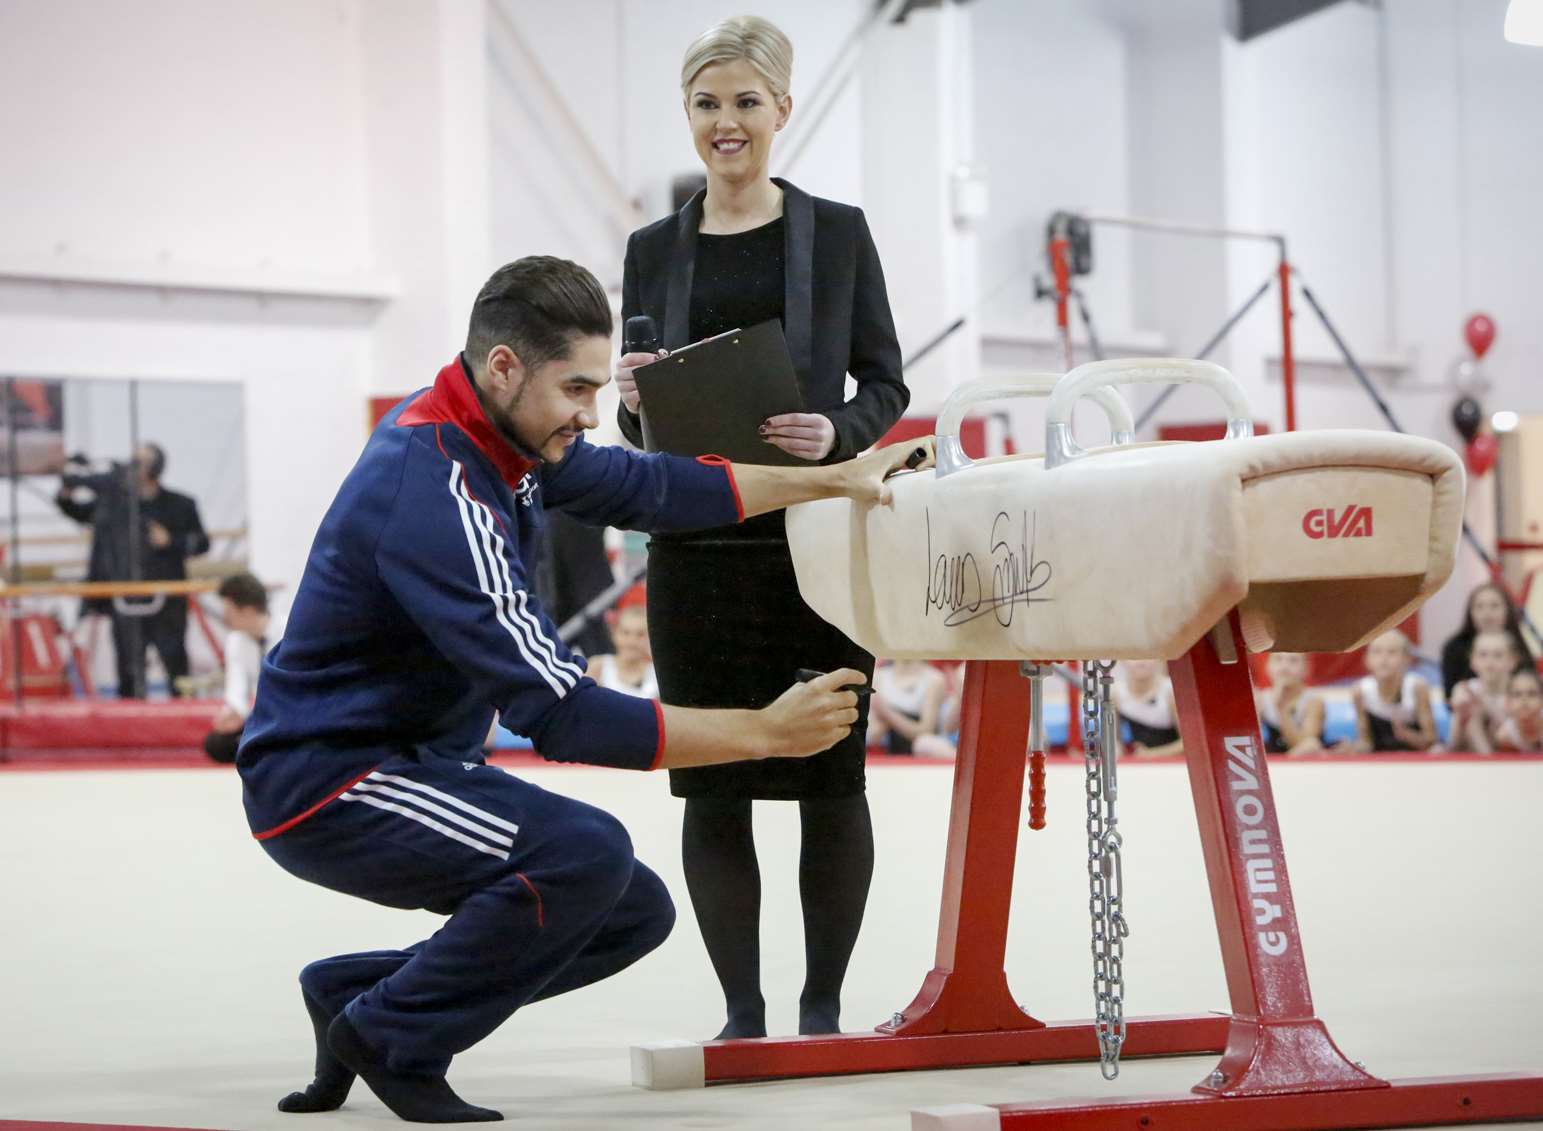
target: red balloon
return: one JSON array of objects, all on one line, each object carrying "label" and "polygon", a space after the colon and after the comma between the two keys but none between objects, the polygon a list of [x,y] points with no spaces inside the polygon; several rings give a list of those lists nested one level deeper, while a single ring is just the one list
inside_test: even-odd
[{"label": "red balloon", "polygon": [[1471,476],[1476,479],[1481,478],[1493,468],[1498,454],[1498,440],[1494,434],[1486,430],[1481,432],[1468,443],[1466,451],[1466,463]]},{"label": "red balloon", "polygon": [[1466,321],[1464,331],[1466,340],[1476,359],[1481,359],[1491,346],[1496,336],[1496,327],[1492,319],[1486,314],[1476,313]]}]

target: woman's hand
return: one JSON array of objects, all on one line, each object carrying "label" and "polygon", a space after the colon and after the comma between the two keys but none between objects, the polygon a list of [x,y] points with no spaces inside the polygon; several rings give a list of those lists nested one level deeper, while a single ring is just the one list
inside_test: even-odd
[{"label": "woman's hand", "polygon": [[619,360],[615,375],[615,381],[623,403],[627,410],[635,414],[639,411],[639,397],[634,376],[635,369],[652,363],[667,356],[667,351],[661,349],[655,354],[636,352],[623,355]]},{"label": "woman's hand", "polygon": [[790,454],[813,462],[825,458],[835,446],[835,430],[831,421],[824,415],[807,413],[791,413],[769,417],[759,429],[763,439]]}]

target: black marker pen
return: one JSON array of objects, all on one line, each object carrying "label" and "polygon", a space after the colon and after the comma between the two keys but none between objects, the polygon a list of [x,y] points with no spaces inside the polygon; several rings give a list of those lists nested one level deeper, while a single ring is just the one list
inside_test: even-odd
[{"label": "black marker pen", "polygon": [[[796,673],[796,682],[805,683],[828,674],[820,671],[804,668],[799,668]],[[852,691],[860,698],[871,695],[873,689],[865,684],[848,684],[841,689]]]}]

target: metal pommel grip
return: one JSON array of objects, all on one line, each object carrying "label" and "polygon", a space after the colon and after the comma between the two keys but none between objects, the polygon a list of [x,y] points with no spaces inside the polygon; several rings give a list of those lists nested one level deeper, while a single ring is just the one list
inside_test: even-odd
[{"label": "metal pommel grip", "polygon": [[1035,750],[1030,752],[1029,767],[1029,828],[1036,831],[1046,828],[1045,779],[1045,753],[1041,750]]},{"label": "metal pommel grip", "polygon": [[1030,681],[1029,772],[1029,828],[1040,831],[1046,826],[1045,779],[1045,752],[1046,744],[1043,713],[1043,691],[1045,675],[1052,665],[1042,661],[1026,661],[1020,664],[1020,673]]}]

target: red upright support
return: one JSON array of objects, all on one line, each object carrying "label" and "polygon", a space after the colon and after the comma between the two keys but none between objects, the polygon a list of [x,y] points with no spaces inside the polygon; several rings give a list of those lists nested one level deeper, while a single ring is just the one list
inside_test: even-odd
[{"label": "red upright support", "polygon": [[[831,1036],[715,1041],[703,1045],[705,1083],[743,1080],[1042,1061],[1097,1060],[1098,1049],[1092,1021],[1044,1023],[1020,1007],[1009,990],[1004,965],[1028,737],[1029,685],[1014,661],[973,661],[967,664],[935,963],[912,1003],[874,1031]],[[1124,1052],[1133,1056],[1192,1054],[1220,1050],[1228,1021],[1224,1014],[1130,1019]]]},{"label": "red upright support", "polygon": [[1295,358],[1292,333],[1292,322],[1293,316],[1290,291],[1291,269],[1282,244],[1278,273],[1281,304],[1282,376],[1284,402],[1284,432],[1296,431]]},{"label": "red upright support", "polygon": [[1170,667],[1233,1013],[1221,1063],[1186,1096],[1128,1097],[998,1107],[999,1127],[1097,1131],[1140,1127],[1230,1129],[1376,1128],[1543,1118],[1543,1076],[1529,1074],[1384,1081],[1368,1073],[1339,1050],[1314,1012],[1238,617],[1235,613]]}]

